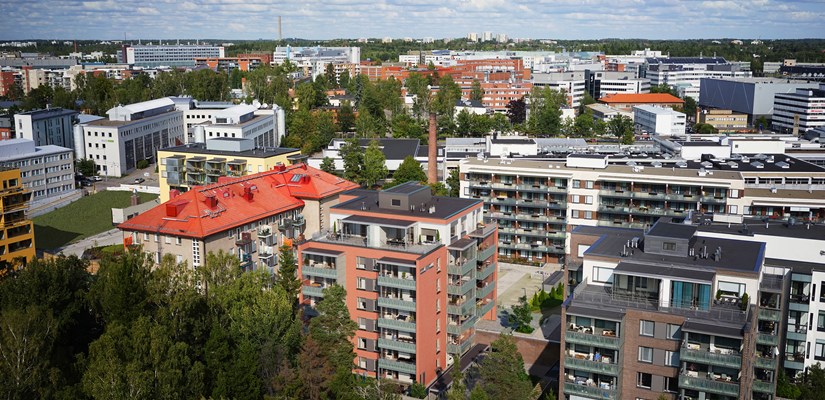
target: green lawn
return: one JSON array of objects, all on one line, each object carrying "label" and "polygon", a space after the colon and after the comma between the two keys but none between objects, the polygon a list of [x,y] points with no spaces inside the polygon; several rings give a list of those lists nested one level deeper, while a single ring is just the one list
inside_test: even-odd
[{"label": "green lawn", "polygon": [[[74,241],[79,240],[108,230],[113,229],[111,209],[126,207],[130,205],[131,192],[121,191],[103,191],[96,194],[84,197],[79,200],[64,207],[38,217],[34,218],[36,241],[36,247],[40,249],[55,249]],[[139,193],[141,203],[157,198],[157,194]]]}]

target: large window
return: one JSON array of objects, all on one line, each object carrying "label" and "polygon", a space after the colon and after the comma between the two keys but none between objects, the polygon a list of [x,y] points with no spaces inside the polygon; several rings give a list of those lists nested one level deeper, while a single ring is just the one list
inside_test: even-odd
[{"label": "large window", "polygon": [[673,352],[667,351],[665,354],[665,365],[674,367],[678,367],[680,362],[679,353],[677,352]]},{"label": "large window", "polygon": [[654,328],[655,324],[654,321],[641,320],[640,323],[640,335],[643,336],[647,336],[651,337],[654,336]]},{"label": "large window", "polygon": [[821,311],[818,312],[817,323],[817,330],[820,331],[825,331],[825,312]]},{"label": "large window", "polygon": [[639,348],[638,361],[648,363],[652,363],[653,361],[653,349],[649,347],[644,347],[640,346]]},{"label": "large window", "polygon": [[813,355],[815,359],[821,361],[825,361],[825,341],[819,340],[815,343],[814,351]]},{"label": "large window", "polygon": [[596,282],[608,283],[612,283],[613,279],[613,269],[609,268],[599,267],[593,267],[593,281]]},{"label": "large window", "polygon": [[652,379],[652,375],[647,373],[643,373],[639,372],[638,374],[637,372],[637,387],[645,388],[650,389],[651,387]]},{"label": "large window", "polygon": [[711,296],[710,292],[711,286],[707,284],[701,284],[686,282],[673,281],[671,284],[671,306],[677,308],[688,308],[700,310],[709,310]]}]

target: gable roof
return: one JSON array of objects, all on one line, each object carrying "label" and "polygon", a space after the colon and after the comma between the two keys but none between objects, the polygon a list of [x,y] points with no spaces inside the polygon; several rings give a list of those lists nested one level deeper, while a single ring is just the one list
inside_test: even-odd
[{"label": "gable roof", "polygon": [[682,99],[667,93],[653,93],[631,94],[618,93],[616,94],[610,94],[599,99],[599,102],[610,104],[635,103],[645,103],[649,104],[664,103],[670,104],[671,103],[685,103]]},{"label": "gable roof", "polygon": [[119,225],[118,228],[125,231],[134,231],[185,237],[203,238],[294,209],[301,209],[304,205],[304,199],[309,200],[323,199],[357,187],[358,185],[304,164],[298,164],[287,167],[280,166],[275,169],[240,178],[223,177],[215,184],[203,187],[196,187]]}]

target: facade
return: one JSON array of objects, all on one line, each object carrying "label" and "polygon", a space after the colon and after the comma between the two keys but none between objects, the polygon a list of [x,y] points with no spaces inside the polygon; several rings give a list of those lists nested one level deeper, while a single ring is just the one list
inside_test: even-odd
[{"label": "facade", "polygon": [[[618,158],[610,163],[607,155],[587,154],[570,154],[565,162],[536,158],[530,159],[466,158],[459,163],[462,197],[483,200],[486,221],[499,227],[499,256],[527,262],[557,262],[567,251],[570,243],[568,235],[572,227],[582,225],[633,228],[648,228],[661,217],[686,218],[696,214],[713,214],[786,220],[792,218],[822,221],[825,216],[825,168],[783,155],[760,155],[699,158],[712,150],[707,147],[693,146],[691,142],[681,142],[685,149],[701,148],[695,162],[692,157],[648,159]],[[716,148],[730,152],[731,148],[716,144]]]},{"label": "facade", "polygon": [[569,267],[566,272],[570,296],[563,304],[560,379],[560,399],[616,399],[653,398],[664,392],[666,399],[772,399],[777,377],[776,349],[781,322],[780,297],[773,288],[772,269],[766,265],[764,242],[706,236],[692,224],[679,224],[661,219],[648,230],[579,227],[573,231]]},{"label": "facade", "polygon": [[609,71],[597,71],[585,70],[585,85],[587,93],[594,99],[598,99],[610,94],[623,93],[632,94],[649,93],[650,89],[650,83],[648,79],[637,78],[636,73],[628,71],[627,72]]},{"label": "facade", "polygon": [[256,148],[252,139],[228,138],[216,138],[203,143],[195,143],[158,150],[160,198],[161,202],[169,201],[172,193],[179,194],[187,191],[196,186],[203,186],[217,183],[222,176],[242,177],[272,170],[279,165],[291,165],[290,157],[300,155],[300,149],[280,148]]},{"label": "facade", "polygon": [[393,380],[406,384],[418,382],[428,387],[450,364],[459,361],[452,356],[465,353],[474,343],[476,321],[480,319],[496,320],[497,232],[496,227],[483,225],[481,201],[475,200],[432,196],[428,187],[410,182],[380,192],[357,190],[343,194],[339,205],[332,206],[329,214],[334,228],[320,232],[298,246],[299,273],[304,282],[299,300],[310,310],[323,296],[323,289],[333,284],[342,285],[347,291],[346,302],[352,319],[359,323],[355,338],[356,372],[362,375]]},{"label": "facade", "polygon": [[202,123],[197,123],[193,125],[195,139],[197,143],[207,142],[216,138],[226,138],[249,139],[253,141],[256,148],[276,147],[278,143],[276,136],[276,121],[274,112],[259,114],[258,107],[251,105],[241,104],[227,108],[213,111],[209,120]]},{"label": "facade", "polygon": [[10,95],[15,83],[15,75],[14,71],[8,70],[0,70],[0,95],[5,97]]},{"label": "facade", "polygon": [[170,67],[195,67],[195,58],[221,58],[225,57],[224,47],[210,45],[188,44],[185,45],[177,44],[159,45],[124,45],[119,55],[119,62],[142,67],[150,67],[150,68],[163,66]]},{"label": "facade", "polygon": [[73,126],[75,122],[76,111],[59,108],[49,108],[22,113],[15,114],[15,118],[16,137],[32,140],[36,146],[40,146],[51,145],[70,148],[74,148]]},{"label": "facade", "polygon": [[657,135],[668,136],[681,136],[685,135],[686,123],[686,115],[671,108],[646,105],[633,106],[634,118],[634,122],[637,129],[646,132]]},{"label": "facade", "polygon": [[36,146],[34,141],[26,139],[11,139],[0,141],[0,166],[8,168],[14,168],[19,171],[20,183],[29,193],[28,198],[33,206],[46,203],[52,200],[75,192],[73,149],[51,145],[41,146]]},{"label": "facade", "polygon": [[271,61],[271,54],[267,53],[265,54],[253,54],[239,55],[235,57],[224,57],[220,58],[216,57],[203,57],[195,58],[194,62],[196,67],[204,66],[217,71],[229,71],[236,69],[243,71],[251,71],[262,65],[268,65]]},{"label": "facade", "polygon": [[751,71],[743,70],[738,63],[731,63],[722,58],[712,57],[669,57],[665,58],[657,57],[648,58],[640,71],[640,76],[649,79],[651,86],[666,84],[672,87],[682,89],[684,95],[699,99],[701,89],[701,79],[706,78],[746,78],[751,77]]},{"label": "facade", "polygon": [[0,168],[0,180],[4,186],[0,190],[0,205],[2,212],[3,233],[0,237],[0,260],[14,265],[24,265],[35,258],[35,247],[34,224],[26,215],[32,193],[24,187],[21,181],[19,169],[13,168]]},{"label": "facade", "polygon": [[277,46],[273,54],[272,61],[273,65],[280,65],[287,61],[296,66],[306,76],[314,78],[324,73],[328,64],[343,64],[358,65],[360,62],[360,47],[293,47],[288,45],[287,47]]},{"label": "facade", "polygon": [[585,86],[585,71],[574,71],[570,72],[538,73],[532,75],[532,82],[534,87],[544,88],[548,87],[559,91],[564,90],[567,95],[567,102],[569,107],[575,108],[579,107],[586,91]]},{"label": "facade", "polygon": [[774,113],[772,121],[772,125],[775,130],[781,133],[802,133],[820,127],[825,126],[825,84],[820,84],[819,89],[797,89],[795,93],[779,94],[775,94],[774,109]]},{"label": "facade", "polygon": [[185,136],[183,120],[183,112],[176,110],[174,103],[169,97],[112,108],[107,112],[109,118],[92,121],[82,126],[82,143],[75,144],[84,146],[86,158],[94,160],[99,174],[110,176],[121,176],[134,169],[140,160],[154,161],[157,150],[173,146],[184,144]]},{"label": "facade", "polygon": [[727,109],[737,113],[747,114],[751,123],[757,118],[764,116],[770,119],[774,111],[774,99],[776,94],[789,93],[794,93],[796,89],[809,88],[813,89],[819,86],[815,83],[774,78],[703,78],[698,103],[703,108]]},{"label": "facade", "polygon": [[699,123],[712,125],[719,133],[727,133],[745,130],[748,128],[748,114],[735,113],[731,110],[722,110],[712,109],[710,110],[703,110],[699,116]]},{"label": "facade", "polygon": [[602,103],[614,108],[627,111],[631,111],[634,106],[648,105],[673,108],[677,107],[681,107],[685,104],[683,100],[670,94],[664,93],[645,93],[641,94],[616,94],[608,95],[598,99],[598,102]]},{"label": "facade", "polygon": [[592,112],[594,119],[605,121],[615,118],[619,116],[624,116],[632,120],[634,116],[633,112],[622,110],[617,109],[604,104],[598,103],[591,104],[586,105]]},{"label": "facade", "polygon": [[288,167],[280,166],[273,170],[238,178],[221,178],[218,183],[192,189],[118,225],[126,245],[139,245],[158,262],[166,253],[174,256],[177,262],[185,262],[192,267],[202,266],[209,252],[223,251],[238,257],[244,270],[261,270],[273,273],[277,270],[278,247],[303,237],[304,232],[315,232],[330,228],[330,207],[338,203],[338,197],[341,192],[358,187],[357,185],[300,163]]}]

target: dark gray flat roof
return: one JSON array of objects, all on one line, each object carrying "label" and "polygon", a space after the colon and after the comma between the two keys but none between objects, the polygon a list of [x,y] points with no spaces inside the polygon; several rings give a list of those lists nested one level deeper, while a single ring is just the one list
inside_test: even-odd
[{"label": "dark gray flat roof", "polygon": [[825,271],[825,264],[821,263],[807,262],[780,259],[770,258],[765,258],[765,265],[784,267],[790,267],[794,273],[805,274],[810,274],[814,271]]},{"label": "dark gray flat roof", "polygon": [[[369,190],[356,189],[349,191],[344,194],[358,196],[353,199],[339,204],[332,207],[333,210],[367,211],[374,213],[378,216],[384,215],[389,216],[405,216],[419,218],[444,219],[448,219],[458,213],[478,205],[482,203],[482,200],[449,197],[433,196],[431,200],[424,205],[424,212],[418,206],[413,210],[380,208],[378,205],[378,192]],[[431,206],[435,207],[434,213],[430,213]]]},{"label": "dark gray flat roof", "polygon": [[477,242],[473,239],[469,238],[464,238],[457,240],[449,245],[448,244],[448,249],[459,250],[463,250],[468,248],[474,245]]},{"label": "dark gray flat roof", "polygon": [[416,182],[407,182],[384,190],[384,192],[393,193],[411,194],[423,190],[431,190],[428,186],[420,185]]},{"label": "dark gray flat roof", "polygon": [[715,336],[722,336],[734,338],[743,338],[743,326],[734,326],[721,324],[716,321],[711,321],[693,320],[689,318],[685,320],[685,321],[682,327],[683,331],[702,333]]},{"label": "dark gray flat roof", "polygon": [[491,139],[491,143],[500,144],[534,144],[535,142],[533,139],[529,138],[507,139],[497,138],[495,139]]},{"label": "dark gray flat roof", "polygon": [[659,218],[657,221],[648,232],[647,235],[651,236],[672,238],[685,239],[690,239],[695,233],[697,229],[696,226],[683,224],[669,223],[670,219],[664,218]]},{"label": "dark gray flat roof", "polygon": [[415,224],[415,221],[410,221],[386,218],[374,217],[368,216],[354,215],[348,217],[343,220],[345,222],[349,222],[363,224],[379,224],[383,226],[406,228],[411,226]]},{"label": "dark gray flat roof", "polygon": [[624,316],[625,312],[618,309],[595,308],[587,307],[582,305],[572,304],[567,308],[567,314],[571,315],[587,317],[592,317],[602,319],[606,319],[621,322]]},{"label": "dark gray flat roof", "polygon": [[344,253],[341,251],[331,250],[325,249],[313,248],[309,247],[311,248],[306,248],[302,250],[302,253],[309,253],[323,255],[327,255],[338,256]]},{"label": "dark gray flat roof", "polygon": [[[745,236],[752,236],[755,234],[808,239],[821,240],[825,238],[825,225],[821,224],[812,224],[808,226],[800,221],[791,227],[786,221],[779,221],[769,220],[766,222],[760,219],[750,218],[744,220],[742,224],[713,223],[709,225],[702,225],[698,227],[699,231],[703,231]],[[746,224],[747,230],[744,229]]]},{"label": "dark gray flat roof", "polygon": [[704,270],[694,268],[688,269],[676,267],[672,265],[645,264],[621,261],[613,271],[629,275],[634,275],[652,277],[661,276],[665,276],[698,281],[712,282],[715,275],[714,271]]},{"label": "dark gray flat roof", "polygon": [[207,149],[205,145],[206,144],[196,143],[191,144],[167,148],[161,151],[188,154],[201,154],[242,157],[258,157],[265,158],[299,151],[301,149],[280,147],[275,148],[271,147],[267,148],[261,148],[237,152],[233,151],[213,150]]}]

